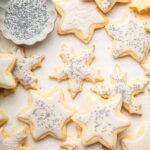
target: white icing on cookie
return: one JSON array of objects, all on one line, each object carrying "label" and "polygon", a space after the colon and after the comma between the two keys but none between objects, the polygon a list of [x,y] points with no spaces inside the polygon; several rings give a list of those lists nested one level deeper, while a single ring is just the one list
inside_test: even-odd
[{"label": "white icing on cookie", "polygon": [[111,149],[115,149],[117,134],[122,131],[129,126],[129,122],[127,118],[122,114],[120,112],[121,107],[122,103],[121,100],[121,96],[117,95],[118,96],[113,97],[107,101],[101,98],[94,94],[91,94],[91,96],[88,96],[89,100],[84,110],[82,111],[77,112],[73,117],[73,119],[77,124],[83,128],[82,136],[82,140],[84,144],[89,145],[94,143],[99,142],[105,146]]},{"label": "white icing on cookie", "polygon": [[[63,18],[60,26],[62,32],[64,32],[75,33],[76,36],[80,38],[86,39],[89,38],[90,34],[94,34],[90,31],[93,27],[94,29],[98,28],[103,27],[106,22],[106,21],[104,18],[104,17],[97,8],[94,2],[78,0],[61,0],[57,2],[57,6],[56,8]],[[99,23],[99,27],[94,26],[92,27],[92,25],[98,25]],[[92,32],[94,32],[93,30]],[[78,33],[79,32],[81,33]]]},{"label": "white icing on cookie", "polygon": [[73,113],[73,111],[69,109],[67,109],[66,105],[63,101],[63,95],[62,91],[58,90],[54,89],[56,90],[52,90],[49,94],[40,93],[42,92],[38,91],[31,90],[30,95],[28,107],[29,108],[22,112],[21,113],[18,118],[22,121],[28,124],[30,123],[30,126],[32,123],[31,130],[32,134],[34,138],[34,139],[39,140],[46,136],[50,135],[60,139],[64,138],[66,133],[64,133],[64,129],[67,123],[70,119]]},{"label": "white icing on cookie", "polygon": [[24,140],[26,139],[25,128],[23,128],[19,131],[15,131],[15,133],[12,132],[9,136],[8,133],[5,132],[4,129],[1,129],[0,134],[0,150],[23,150],[24,147],[24,149],[25,150],[31,150],[31,148],[29,148],[25,147],[21,144],[23,140]]},{"label": "white icing on cookie", "polygon": [[1,54],[0,52],[0,88],[2,88],[11,89],[16,87],[16,83],[12,74],[12,69],[13,69],[15,64],[15,60],[16,60],[14,55],[8,54]]},{"label": "white icing on cookie", "polygon": [[93,68],[89,66],[95,57],[95,48],[96,47],[92,46],[82,51],[82,53],[80,54],[75,53],[75,52],[72,47],[65,45],[63,45],[61,53],[61,56],[65,64],[64,66],[57,67],[50,75],[50,77],[56,79],[60,81],[65,79],[69,79],[69,91],[71,92],[73,99],[81,90],[81,88],[84,80],[94,82],[102,80],[102,76],[101,78],[100,73],[98,70],[94,70]]},{"label": "white icing on cookie", "polygon": [[36,88],[37,79],[34,75],[32,71],[34,69],[40,66],[40,64],[42,61],[44,57],[42,56],[35,56],[25,57],[24,54],[23,49],[19,48],[20,47],[16,47],[12,49],[11,52],[12,53],[17,57],[17,60],[16,65],[14,69],[13,73],[15,77],[18,81],[19,82],[26,88]]},{"label": "white icing on cookie", "polygon": [[144,68],[145,72],[145,74],[149,76],[150,74],[150,63],[149,62],[147,63],[143,63],[142,66]]},{"label": "white icing on cookie", "polygon": [[130,133],[126,135],[125,136],[122,141],[123,150],[149,150],[150,148],[150,125],[149,123],[145,123],[147,124],[142,125],[139,130],[135,133],[131,134]]},{"label": "white icing on cookie", "polygon": [[128,55],[130,55],[136,60],[139,62],[143,61],[148,52],[150,43],[150,33],[145,31],[145,26],[150,24],[150,19],[146,18],[143,18],[139,16],[132,11],[130,11],[129,10],[128,15],[122,22],[114,24],[113,23],[109,24],[106,28],[108,32],[113,39],[114,39],[113,54],[116,58]]},{"label": "white icing on cookie", "polygon": [[88,146],[84,146],[82,143],[81,139],[79,138],[68,137],[66,141],[65,142],[61,144],[61,147],[67,150],[76,150],[74,149],[81,150],[104,150],[100,144],[96,144]]},{"label": "white icing on cookie", "polygon": [[143,91],[147,85],[148,82],[143,80],[135,80],[134,82],[130,82],[130,84],[127,80],[127,75],[123,72],[121,70],[119,66],[117,64],[114,70],[114,73],[110,75],[111,80],[111,84],[110,85],[104,84],[106,83],[101,84],[97,84],[96,86],[92,88],[92,92],[93,91],[101,95],[102,96],[114,96],[118,94],[122,95],[123,105],[129,112],[129,113],[134,114],[141,114],[141,104],[136,100],[134,96],[142,92],[144,92]]}]

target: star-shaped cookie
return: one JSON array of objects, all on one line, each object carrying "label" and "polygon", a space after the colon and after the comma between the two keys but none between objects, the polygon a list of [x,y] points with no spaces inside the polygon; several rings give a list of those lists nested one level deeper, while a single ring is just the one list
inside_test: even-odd
[{"label": "star-shaped cookie", "polygon": [[0,127],[7,122],[8,118],[5,114],[4,112],[0,111]]},{"label": "star-shaped cookie", "polygon": [[125,130],[129,125],[129,121],[120,111],[122,104],[121,96],[119,95],[112,97],[108,100],[102,99],[101,97],[94,94],[92,94],[88,96],[88,100],[82,111],[77,112],[72,118],[75,123],[76,123],[83,129],[81,137],[83,144],[88,145],[90,145],[99,142],[103,145],[110,149],[115,149],[116,145],[117,137],[118,133],[119,133]]},{"label": "star-shaped cookie", "polygon": [[120,3],[127,3],[131,1],[132,0],[95,0],[96,3],[101,10],[105,13],[109,12],[112,8],[117,2]]},{"label": "star-shaped cookie", "polygon": [[95,144],[88,146],[84,146],[82,143],[81,139],[80,138],[68,137],[66,141],[61,144],[60,147],[66,150],[106,150],[99,144]]},{"label": "star-shaped cookie", "polygon": [[146,13],[150,11],[150,0],[134,0],[130,5],[129,7],[134,10],[138,12],[139,13],[144,14],[142,13]]},{"label": "star-shaped cookie", "polygon": [[40,91],[32,90],[30,92],[29,100],[28,104],[22,111],[18,116],[18,119],[23,122],[29,125],[32,135],[35,140],[41,140],[46,137],[49,136],[56,137],[54,138],[62,139],[66,138],[66,127],[67,123],[71,120],[71,116],[73,115],[73,110],[64,102],[64,98],[62,90],[56,87],[57,88],[53,88],[49,93],[44,93]]},{"label": "star-shaped cookie", "polygon": [[96,29],[104,27],[106,25],[107,21],[106,17],[99,11],[97,7],[93,1],[74,0],[58,0],[56,3],[56,10],[57,10],[61,17],[61,18],[58,29],[58,33],[63,35],[66,34],[73,34],[79,38],[79,39],[85,43],[88,43],[92,38],[93,34]]},{"label": "star-shaped cookie", "polygon": [[96,86],[92,88],[92,91],[96,93],[105,98],[119,94],[122,96],[123,105],[126,110],[131,114],[141,114],[141,107],[142,107],[138,100],[134,97],[137,95],[143,92],[144,92],[145,89],[148,83],[147,81],[143,80],[138,80],[138,79],[132,82],[128,82],[127,79],[127,74],[123,72],[122,71],[118,65],[116,65],[114,71],[114,73],[110,75],[111,82],[109,85],[105,83],[101,84],[97,84]]},{"label": "star-shaped cookie", "polygon": [[72,96],[72,98],[75,98],[80,91],[81,93],[83,82],[84,80],[89,81],[94,83],[97,81],[101,81],[103,80],[100,74],[100,71],[98,70],[93,69],[90,65],[94,59],[95,57],[95,47],[94,45],[87,48],[80,53],[77,54],[71,46],[63,44],[65,45],[62,46],[62,50],[60,54],[60,55],[62,59],[65,64],[64,66],[60,66],[54,69],[55,70],[51,72],[50,77],[59,81],[69,79],[68,89],[70,92]]},{"label": "star-shaped cookie", "polygon": [[31,150],[33,149],[25,146],[24,146],[27,135],[26,134],[25,127],[22,127],[24,128],[20,128],[19,130],[14,129],[9,135],[2,127],[0,130],[0,150]]},{"label": "star-shaped cookie", "polygon": [[16,87],[16,83],[14,77],[12,73],[12,71],[15,65],[16,59],[14,55],[8,54],[4,54],[0,53],[0,88],[8,89],[12,89]]},{"label": "star-shaped cookie", "polygon": [[119,22],[115,23],[111,23],[105,27],[108,33],[113,39],[113,46],[112,48],[114,57],[117,58],[130,55],[132,57],[137,61],[140,62],[144,61],[148,53],[150,45],[150,33],[145,30],[145,26],[150,24],[150,18],[144,17],[138,15],[134,12],[130,10],[128,10],[128,14],[124,16],[126,17],[124,19]]},{"label": "star-shaped cookie", "polygon": [[39,56],[37,55],[35,56],[25,57],[24,51],[26,50],[20,47],[13,47],[15,48],[11,49],[11,53],[15,55],[17,58],[16,66],[15,67],[13,73],[17,81],[23,85],[26,89],[35,89],[36,87],[37,82],[37,78],[34,76],[33,71],[35,69],[38,67],[40,67],[40,65],[44,58],[43,56]]},{"label": "star-shaped cookie", "polygon": [[130,133],[124,136],[121,143],[122,147],[123,150],[149,150],[150,148],[150,123],[146,123],[142,125],[136,133]]}]

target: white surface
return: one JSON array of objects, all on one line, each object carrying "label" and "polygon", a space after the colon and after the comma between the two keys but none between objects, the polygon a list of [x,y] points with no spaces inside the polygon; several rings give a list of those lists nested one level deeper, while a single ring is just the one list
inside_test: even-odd
[{"label": "white surface", "polygon": [[[48,78],[49,73],[55,66],[62,65],[63,63],[59,56],[60,48],[62,43],[68,43],[74,47],[78,51],[82,50],[86,45],[79,41],[76,37],[71,35],[67,36],[59,36],[56,31],[57,31],[57,24],[56,27],[52,34],[49,35],[46,40],[31,47],[27,47],[26,51],[27,55],[34,54],[41,54],[46,56],[45,60],[42,64],[42,68],[35,71],[35,73],[39,79],[39,88],[46,90],[50,90],[53,86],[57,85],[56,81]],[[93,39],[88,45],[95,44],[96,46],[96,60],[92,64],[92,66],[97,67],[101,70],[102,76],[106,79],[104,80],[109,80],[109,74],[113,71],[115,64],[119,64],[124,72],[127,72],[130,82],[136,78],[140,78],[142,79],[146,78],[143,70],[137,62],[132,59],[128,57],[123,58],[114,60],[112,56],[111,48],[112,44],[111,40],[107,34],[104,29],[95,32]],[[9,130],[14,127],[18,127],[22,124],[16,118],[16,114],[18,114],[23,107],[27,104],[28,95],[28,91],[23,88],[20,85],[15,93],[10,95],[4,98],[5,97],[0,96],[0,106],[3,111],[9,116],[9,122],[4,126]],[[141,94],[138,98],[143,105],[143,117],[135,116],[129,117],[128,113],[124,113],[131,119],[132,125],[127,131],[134,130],[138,127],[145,121],[150,120],[150,93],[146,90],[145,94]],[[92,84],[88,83],[84,83],[83,90],[76,98],[75,100],[72,100],[70,94],[67,90],[67,81],[60,83],[59,86],[64,90],[65,96],[65,100],[70,104],[78,109],[82,109],[84,107],[84,103],[92,85]],[[58,141],[53,138],[48,137],[40,142],[34,142],[29,134],[28,142],[27,145],[31,146],[35,150],[58,150],[60,141]],[[109,16],[110,20],[120,18],[126,10],[126,5],[119,5],[111,11]],[[1,35],[0,38],[0,51],[6,52],[13,44],[9,41],[5,40]],[[75,132],[73,125],[68,129],[68,134],[71,135]],[[117,150],[120,150],[119,145]]]}]

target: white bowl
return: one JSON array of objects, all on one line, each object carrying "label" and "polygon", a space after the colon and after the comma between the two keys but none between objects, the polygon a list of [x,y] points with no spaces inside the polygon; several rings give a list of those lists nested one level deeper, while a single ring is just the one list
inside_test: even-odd
[{"label": "white bowl", "polygon": [[12,40],[15,44],[22,45],[32,45],[36,43],[37,42],[44,40],[47,36],[54,28],[55,21],[57,16],[56,13],[54,3],[50,0],[0,0],[0,29],[5,38]]}]

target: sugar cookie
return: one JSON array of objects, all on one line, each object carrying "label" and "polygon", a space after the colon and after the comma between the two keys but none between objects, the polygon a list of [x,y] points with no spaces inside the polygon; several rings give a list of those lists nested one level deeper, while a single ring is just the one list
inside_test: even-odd
[{"label": "sugar cookie", "polygon": [[8,118],[1,110],[0,113],[0,127],[7,122]]},{"label": "sugar cookie", "polygon": [[13,47],[15,48],[11,49],[11,53],[15,55],[17,59],[16,65],[14,69],[13,73],[17,81],[23,85],[26,89],[35,89],[36,87],[37,82],[37,78],[34,75],[32,71],[37,68],[40,67],[41,63],[42,62],[44,58],[43,56],[37,56],[39,55],[34,56],[26,57],[25,58],[24,49],[19,47]]},{"label": "sugar cookie", "polygon": [[144,14],[142,13],[146,13],[150,11],[150,0],[134,0],[130,5],[129,7],[134,10],[138,12],[139,13]]},{"label": "sugar cookie", "polygon": [[124,136],[121,143],[122,147],[123,150],[149,150],[150,148],[150,123],[146,123],[142,125],[136,133],[130,133]]},{"label": "sugar cookie", "polygon": [[127,3],[131,1],[132,0],[95,0],[96,3],[101,10],[105,13],[109,12],[112,8],[117,2],[120,3]]},{"label": "sugar cookie", "polygon": [[3,0],[0,4],[0,29],[2,33],[6,38],[11,40],[18,45],[32,45],[36,43],[37,42],[44,40],[50,32],[52,32],[56,18],[56,13],[54,3],[50,0],[8,0]]},{"label": "sugar cookie", "polygon": [[107,21],[106,17],[99,11],[94,2],[90,1],[76,0],[58,0],[56,3],[56,9],[62,18],[59,24],[58,31],[58,33],[63,35],[68,34],[73,34],[85,43],[87,43],[91,40],[94,33],[94,30],[104,27],[106,25]]},{"label": "sugar cookie", "polygon": [[115,58],[123,57],[124,56],[128,56],[128,55],[134,58],[136,61],[141,62],[145,59],[148,53],[150,46],[150,33],[145,31],[145,26],[150,24],[150,18],[145,17],[147,16],[143,16],[143,17],[138,15],[134,12],[130,10],[128,10],[128,15],[125,16],[122,21],[115,23],[110,23],[106,28],[106,29],[108,33],[113,39],[113,54]]},{"label": "sugar cookie", "polygon": [[85,106],[83,110],[76,113],[72,118],[75,122],[76,123],[83,129],[81,137],[83,144],[88,145],[90,145],[99,142],[103,145],[110,149],[115,149],[117,138],[118,133],[122,132],[123,131],[130,125],[129,121],[120,111],[122,104],[121,96],[118,95],[110,98],[109,100],[102,99],[99,95],[92,94],[88,96],[88,101]]},{"label": "sugar cookie", "polygon": [[80,91],[81,93],[83,82],[84,80],[89,81],[94,83],[97,81],[101,81],[103,80],[100,74],[100,71],[98,70],[93,69],[90,65],[95,58],[95,47],[94,45],[89,47],[84,50],[79,54],[77,54],[71,46],[63,44],[65,45],[62,46],[62,50],[60,54],[60,55],[62,59],[65,64],[64,66],[60,66],[54,69],[55,70],[51,72],[50,77],[59,81],[69,79],[68,88],[72,96],[72,98],[75,98]]},{"label": "sugar cookie", "polygon": [[54,137],[58,139],[62,139],[66,138],[66,126],[71,119],[71,117],[73,114],[73,110],[64,102],[64,98],[62,90],[56,87],[57,88],[53,88],[49,93],[42,93],[41,91],[31,90],[30,93],[28,105],[26,106],[18,116],[18,119],[23,122],[29,125],[32,135],[35,140],[41,140],[46,137],[49,136],[50,136]]},{"label": "sugar cookie", "polygon": [[145,30],[148,32],[150,32],[150,24],[145,26]]},{"label": "sugar cookie", "polygon": [[82,143],[81,139],[80,138],[68,137],[66,141],[61,144],[60,147],[66,150],[106,150],[99,144],[95,144],[88,146],[84,146]]},{"label": "sugar cookie", "polygon": [[26,134],[25,127],[22,128],[18,130],[14,129],[16,130],[13,130],[9,135],[2,127],[0,130],[0,149],[3,150],[32,150],[31,148],[24,146],[27,135]]},{"label": "sugar cookie", "polygon": [[12,89],[16,87],[16,83],[14,77],[12,73],[12,71],[15,65],[16,61],[16,59],[14,55],[8,54],[4,54],[0,53],[0,88],[8,89]]},{"label": "sugar cookie", "polygon": [[108,85],[104,83],[102,84],[98,84],[94,87],[92,88],[92,92],[93,91],[103,97],[106,98],[110,96],[114,96],[118,94],[120,94],[122,97],[123,105],[126,110],[131,114],[140,114],[142,113],[141,110],[142,107],[138,100],[135,97],[135,95],[137,95],[143,92],[144,92],[145,89],[148,83],[146,80],[138,80],[138,79],[132,82],[128,82],[127,79],[127,74],[123,72],[122,71],[119,66],[120,65],[116,65],[114,70],[113,74],[110,75],[111,83]]}]

